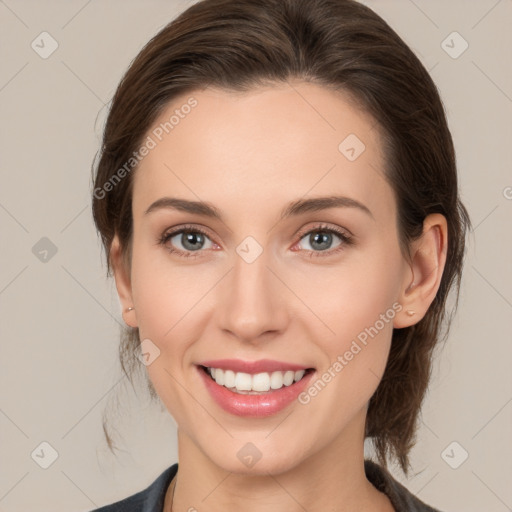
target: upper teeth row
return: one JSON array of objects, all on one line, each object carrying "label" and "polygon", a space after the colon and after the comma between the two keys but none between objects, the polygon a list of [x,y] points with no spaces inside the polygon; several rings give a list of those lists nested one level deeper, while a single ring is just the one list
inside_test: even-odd
[{"label": "upper teeth row", "polygon": [[268,391],[271,389],[277,390],[285,386],[289,386],[295,382],[300,380],[305,374],[305,370],[291,371],[281,372],[283,371],[275,371],[271,373],[265,372],[252,375],[247,373],[239,372],[235,372],[231,370],[225,370],[217,368],[207,368],[208,371],[217,384],[222,385],[228,388],[236,388],[237,391]]}]

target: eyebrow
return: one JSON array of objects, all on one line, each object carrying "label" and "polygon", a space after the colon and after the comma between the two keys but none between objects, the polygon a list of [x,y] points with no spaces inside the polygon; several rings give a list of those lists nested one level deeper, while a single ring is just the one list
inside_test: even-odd
[{"label": "eyebrow", "polygon": [[[317,212],[332,208],[338,208],[342,207],[358,209],[368,215],[375,220],[373,215],[369,208],[357,200],[343,196],[328,196],[305,199],[300,199],[289,203],[281,213],[281,220],[309,212]],[[202,201],[193,201],[171,197],[163,197],[152,203],[144,213],[148,214],[154,211],[165,209],[172,209],[192,214],[196,214],[217,219],[223,222],[221,211],[210,203]]]}]

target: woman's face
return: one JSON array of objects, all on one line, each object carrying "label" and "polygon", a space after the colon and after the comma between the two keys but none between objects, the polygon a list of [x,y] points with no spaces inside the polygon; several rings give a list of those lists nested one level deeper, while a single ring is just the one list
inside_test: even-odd
[{"label": "woman's face", "polygon": [[[342,449],[347,456],[361,457],[366,407],[384,372],[393,329],[402,306],[397,302],[405,283],[411,281],[411,272],[399,249],[396,226],[396,207],[393,191],[383,177],[383,163],[379,135],[373,119],[350,104],[344,96],[313,84],[298,82],[237,93],[208,89],[184,95],[168,106],[148,133],[147,152],[133,178],[133,244],[130,297],[135,310],[125,316],[130,325],[139,327],[151,383],[179,426],[180,449],[232,472],[273,473],[290,469],[312,456],[337,456],[332,448]],[[210,208],[186,208],[186,202],[206,202]],[[216,367],[217,384],[202,367]],[[337,198],[339,202],[307,203],[317,198]],[[249,386],[265,389],[271,390],[248,395]],[[190,232],[176,234],[185,227]]]}]

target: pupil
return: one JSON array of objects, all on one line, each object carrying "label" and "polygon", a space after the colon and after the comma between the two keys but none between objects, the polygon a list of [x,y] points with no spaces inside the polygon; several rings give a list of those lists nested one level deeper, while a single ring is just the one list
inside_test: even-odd
[{"label": "pupil", "polygon": [[199,233],[184,233],[185,240],[183,244],[184,247],[191,250],[197,249],[197,247],[201,245],[201,239],[203,235]]},{"label": "pupil", "polygon": [[[313,241],[311,244],[314,248],[314,244],[318,243],[320,244],[324,243],[325,244],[330,245],[330,241],[332,236],[330,233],[321,232],[314,235],[312,235]],[[324,250],[328,248],[329,247],[324,246],[322,247],[316,247],[320,250]]]}]

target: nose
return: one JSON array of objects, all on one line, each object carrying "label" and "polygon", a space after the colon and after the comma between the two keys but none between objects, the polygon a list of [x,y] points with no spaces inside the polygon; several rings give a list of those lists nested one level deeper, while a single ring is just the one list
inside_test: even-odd
[{"label": "nose", "polygon": [[290,316],[287,304],[288,297],[286,288],[282,281],[276,276],[277,272],[271,268],[272,262],[267,252],[263,251],[254,261],[250,262],[235,252],[233,259],[233,267],[224,280],[217,305],[219,326],[224,331],[229,333],[234,337],[246,343],[260,343],[265,339],[273,338],[283,333],[286,328]]}]

